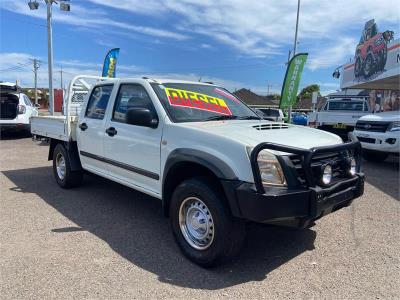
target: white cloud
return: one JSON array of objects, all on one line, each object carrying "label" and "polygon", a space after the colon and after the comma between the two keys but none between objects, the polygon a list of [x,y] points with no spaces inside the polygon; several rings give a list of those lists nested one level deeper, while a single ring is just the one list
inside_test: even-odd
[{"label": "white cloud", "polygon": [[[74,3],[71,6],[71,11],[67,13],[59,11],[57,8],[53,9],[53,18],[54,22],[59,22],[77,26],[82,26],[90,28],[101,28],[112,27],[151,36],[157,37],[168,38],[176,40],[184,40],[189,38],[188,36],[181,33],[171,31],[163,29],[126,23],[112,19],[103,9],[88,9]],[[46,19],[45,5],[41,2],[38,10],[30,11],[25,0],[2,0],[0,3],[0,8],[17,13],[41,19]]]},{"label": "white cloud", "polygon": [[354,54],[354,50],[357,43],[355,39],[348,37],[339,37],[335,42],[331,42],[322,49],[315,49],[314,47],[313,55],[309,57],[309,62],[305,65],[311,70],[313,70],[335,66],[338,66],[344,63],[346,57],[349,57]]},{"label": "white cloud", "polygon": [[[204,35],[238,50],[240,53],[257,57],[262,57],[274,55],[286,55],[288,49],[291,49],[294,35],[297,1],[278,1],[274,0],[258,1],[224,0],[215,1],[209,0],[198,1],[194,0],[149,0],[145,1],[135,0],[89,0],[99,5],[124,10],[133,14],[139,14],[150,15],[158,18],[168,16],[169,13],[178,14],[175,26],[182,32],[186,34],[195,33]],[[355,29],[360,31],[365,21],[374,18],[379,22],[387,22],[398,27],[400,18],[398,13],[400,6],[398,0],[387,0],[383,1],[369,0],[337,0],[333,1],[325,0],[302,0],[300,14],[299,35],[300,43],[299,50],[310,52],[310,58],[316,55],[312,68],[335,66],[340,59],[345,59],[348,52],[345,46],[338,45],[337,38],[348,34],[348,30]],[[324,60],[320,57],[329,51],[332,55],[332,47],[337,48],[340,52],[335,54],[335,59]],[[303,46],[318,44],[310,49]]]},{"label": "white cloud", "polygon": [[[202,76],[198,74],[189,72],[175,73],[162,73],[145,70],[145,68],[133,65],[121,65],[117,64],[117,76],[122,78],[133,77],[140,77],[145,76],[153,78],[160,78],[179,79],[193,81],[197,81],[201,78],[202,81],[210,81],[222,86],[232,91],[245,87],[257,92],[261,92],[266,89],[261,86],[255,86],[251,84],[209,76]],[[33,87],[34,83],[34,76],[32,71],[32,60],[35,56],[25,53],[0,53],[0,61],[1,79],[4,81],[14,82],[18,80],[22,87]],[[62,65],[63,75],[63,81],[65,86],[75,76],[80,74],[95,75],[101,75],[102,64],[96,63],[84,62],[77,60],[60,60],[54,62],[54,69],[53,76],[54,80],[53,85],[55,88],[59,88],[61,83],[60,72]],[[46,60],[43,58],[36,58],[41,61],[38,71],[38,87],[48,87],[48,72]],[[26,64],[31,63],[30,65],[23,66],[16,68],[19,63]],[[9,69],[11,71],[1,71]]]}]

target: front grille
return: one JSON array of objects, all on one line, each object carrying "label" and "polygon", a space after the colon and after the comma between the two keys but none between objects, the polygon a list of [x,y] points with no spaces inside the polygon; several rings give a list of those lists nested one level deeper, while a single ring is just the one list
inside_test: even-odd
[{"label": "front grille", "polygon": [[[332,174],[333,176],[331,184],[333,184],[337,182],[341,179],[348,177],[349,159],[348,160],[349,155],[347,151],[343,151],[341,152],[336,152],[319,154],[314,156],[311,162],[311,170],[313,178],[315,184],[320,185],[322,166],[326,164],[330,164],[332,168],[333,173]],[[289,157],[292,164],[297,177],[300,183],[304,185],[306,184],[306,180],[304,170],[302,164],[303,157],[299,155],[291,155]]]},{"label": "front grille", "polygon": [[358,121],[356,124],[356,130],[362,131],[381,132],[386,132],[387,129],[390,124],[390,122],[374,121]]},{"label": "front grille", "polygon": [[360,142],[369,143],[375,144],[375,142],[376,140],[372,138],[358,137],[357,138]]}]

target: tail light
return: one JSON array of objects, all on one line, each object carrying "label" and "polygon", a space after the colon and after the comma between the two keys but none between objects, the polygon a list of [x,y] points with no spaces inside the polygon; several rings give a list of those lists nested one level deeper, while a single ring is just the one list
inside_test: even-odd
[{"label": "tail light", "polygon": [[24,114],[26,111],[26,106],[24,105],[18,105],[17,109],[18,107],[18,114]]},{"label": "tail light", "polygon": [[319,124],[315,121],[311,121],[307,124],[311,127],[317,127],[318,125]]}]

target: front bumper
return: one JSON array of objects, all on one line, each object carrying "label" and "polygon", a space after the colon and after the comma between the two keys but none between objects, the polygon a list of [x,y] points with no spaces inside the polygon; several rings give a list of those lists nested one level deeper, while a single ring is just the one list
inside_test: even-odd
[{"label": "front bumper", "polygon": [[0,130],[3,131],[12,131],[25,130],[29,130],[30,128],[30,124],[20,123],[0,123]]},{"label": "front bumper", "polygon": [[[329,147],[325,147],[308,150],[287,147],[274,144],[262,144],[253,149],[251,157],[255,183],[251,183],[235,181],[223,181],[223,186],[231,208],[232,214],[237,217],[256,222],[276,224],[298,227],[304,227],[316,220],[326,215],[343,207],[349,206],[355,198],[360,197],[364,191],[364,174],[360,172],[360,144],[356,142]],[[270,149],[294,153],[303,156],[303,168],[309,168],[305,172],[306,184],[300,186],[276,187],[264,188],[261,182],[261,178],[256,164],[256,160],[259,152],[264,149]],[[342,178],[331,185],[327,187],[321,187],[313,177],[313,173],[310,166],[313,164],[313,157],[323,154],[330,151],[342,151],[348,149],[352,149],[358,162],[357,169],[357,173],[353,176],[346,178]],[[285,162],[281,159],[281,165]]]},{"label": "front bumper", "polygon": [[352,140],[356,140],[360,141],[363,149],[371,150],[389,153],[400,153],[400,131],[392,132],[380,132],[360,131],[356,130],[349,134],[349,138]]},{"label": "front bumper", "polygon": [[339,209],[350,205],[354,199],[362,195],[364,191],[364,175],[359,172],[356,176],[345,181],[340,182],[334,186],[324,189],[319,187],[300,190],[288,190],[277,188],[272,188],[263,194],[258,193],[254,185],[249,183],[238,183],[226,182],[224,185],[225,189],[231,189],[231,195],[235,197],[229,201],[235,201],[235,203],[230,203],[236,206],[236,213],[233,212],[235,216],[251,221],[262,223],[268,223],[285,225],[297,227],[304,227],[316,220],[326,215]]}]

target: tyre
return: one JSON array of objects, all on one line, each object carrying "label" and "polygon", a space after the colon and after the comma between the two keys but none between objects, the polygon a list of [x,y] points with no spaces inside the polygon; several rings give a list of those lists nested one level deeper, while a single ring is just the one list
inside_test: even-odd
[{"label": "tyre", "polygon": [[381,152],[377,151],[367,150],[363,150],[362,154],[364,159],[368,161],[375,162],[382,162],[388,157],[388,153]]},{"label": "tyre", "polygon": [[233,217],[230,212],[226,204],[224,194],[207,178],[199,177],[184,181],[176,188],[172,196],[170,207],[170,214],[172,230],[175,238],[180,248],[184,255],[197,264],[203,267],[212,267],[227,261],[236,255],[242,247],[245,237],[245,225],[244,221]]},{"label": "tyre", "polygon": [[364,62],[363,69],[363,74],[366,79],[372,76],[375,72],[375,63],[374,58],[372,54],[373,53],[369,53],[366,58]]},{"label": "tyre", "polygon": [[77,171],[71,171],[71,166],[69,158],[67,154],[66,148],[61,144],[57,144],[54,150],[53,155],[53,174],[55,178],[58,185],[63,188],[70,188],[78,186],[82,183],[83,177],[83,173],[81,170]]},{"label": "tyre", "polygon": [[354,73],[355,77],[357,78],[361,75],[362,65],[361,59],[360,56],[357,56],[355,64]]},{"label": "tyre", "polygon": [[379,55],[379,67],[378,65],[379,71],[383,71],[386,64],[387,58],[387,47],[385,46],[386,47],[382,50],[381,51]]}]

